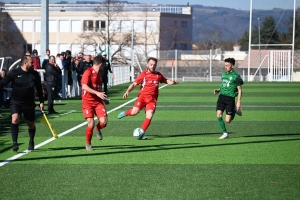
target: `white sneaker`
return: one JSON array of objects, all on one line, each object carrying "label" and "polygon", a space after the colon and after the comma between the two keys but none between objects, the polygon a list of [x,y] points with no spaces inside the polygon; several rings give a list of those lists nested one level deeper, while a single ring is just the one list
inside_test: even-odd
[{"label": "white sneaker", "polygon": [[93,151],[93,149],[91,145],[87,144],[86,146],[86,150],[91,151]]},{"label": "white sneaker", "polygon": [[222,133],[224,134],[220,137],[218,138],[221,139],[225,139],[229,138],[229,134],[227,133]]}]

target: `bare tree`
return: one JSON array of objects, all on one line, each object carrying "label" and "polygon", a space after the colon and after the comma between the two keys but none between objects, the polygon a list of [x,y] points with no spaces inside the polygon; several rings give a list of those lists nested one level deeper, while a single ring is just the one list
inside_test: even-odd
[{"label": "bare tree", "polygon": [[15,60],[19,59],[24,53],[25,50],[24,47],[26,45],[26,41],[25,40],[13,21],[8,14],[4,12],[0,12],[0,56],[10,56]]},{"label": "bare tree", "polygon": [[[104,0],[103,2],[97,5],[95,9],[95,13],[96,21],[85,21],[83,27],[83,32],[78,39],[84,44],[92,45],[96,52],[101,52],[105,51],[109,53],[112,61],[120,62],[122,63],[126,63],[128,59],[122,56],[122,50],[129,46],[131,39],[131,33],[120,33],[121,27],[119,21],[123,16],[124,18],[123,5],[121,4],[115,3],[111,0]],[[111,48],[111,45],[114,45],[114,48]]]},{"label": "bare tree", "polygon": [[213,49],[220,48],[220,46],[222,39],[223,32],[222,31],[220,28],[221,27],[214,27],[214,28],[202,31],[200,31],[200,37],[202,40],[202,41],[199,46],[200,46],[201,49]]}]

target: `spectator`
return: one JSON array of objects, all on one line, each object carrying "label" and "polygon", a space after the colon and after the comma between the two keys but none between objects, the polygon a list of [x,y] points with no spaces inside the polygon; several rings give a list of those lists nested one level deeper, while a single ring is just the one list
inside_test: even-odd
[{"label": "spectator", "polygon": [[54,102],[53,104],[55,97],[55,91],[57,82],[57,78],[62,74],[62,72],[58,65],[55,62],[55,58],[54,56],[50,56],[49,61],[46,65],[45,68],[45,76],[46,88],[48,96],[48,114],[54,114],[58,113],[54,110]]},{"label": "spectator", "polygon": [[62,91],[63,98],[69,97],[70,93],[69,95],[68,84],[68,73],[69,73],[68,71],[71,67],[68,59],[67,58],[67,53],[65,52],[61,52],[61,56],[62,54],[63,56],[62,62],[63,68],[62,72],[63,70],[62,76],[63,74],[64,85],[62,86],[64,90],[64,94]]},{"label": "spectator", "polygon": [[80,62],[78,72],[79,70],[79,77],[78,75],[79,80],[78,80],[81,84],[81,80],[82,76],[86,69],[87,69],[93,66],[93,61],[91,61],[91,57],[90,55],[86,55],[85,58],[86,59]]},{"label": "spectator", "polygon": [[[56,91],[56,98],[62,98],[62,92],[61,94],[62,90],[61,92],[62,88],[62,75],[61,75],[57,78]],[[62,72],[63,70],[63,64],[62,66],[63,55],[59,54],[56,55],[56,59],[55,61],[57,65],[58,65]]]},{"label": "spectator", "polygon": [[105,60],[105,62],[102,67],[101,69],[102,81],[104,87],[104,91],[106,95],[108,95],[108,91],[107,87],[108,81],[108,72],[110,72],[112,76],[113,79],[114,77],[114,75],[111,69],[111,66],[108,59],[106,58],[107,56],[107,54],[103,54],[102,56]]},{"label": "spectator", "polygon": [[80,95],[81,95],[81,88],[80,83],[78,78],[79,74],[78,68],[79,66],[79,61],[78,57],[76,58],[77,57],[73,58],[73,60],[71,64],[72,68],[71,66],[73,72],[72,73],[72,77],[74,81],[73,82],[73,87],[75,90],[75,96]]},{"label": "spectator", "polygon": [[35,70],[40,69],[41,69],[40,63],[41,65],[40,59],[38,55],[38,52],[35,48],[33,51],[33,57],[32,55],[33,61],[33,67]]},{"label": "spectator", "polygon": [[66,57],[67,63],[68,69],[67,67],[68,83],[67,82],[68,92],[69,90],[68,96],[71,97],[71,89],[73,84],[72,71],[72,61],[71,52],[70,50],[66,50]]},{"label": "spectator", "polygon": [[42,61],[42,68],[44,69],[49,60],[50,52],[50,50],[48,49],[46,49],[46,54]]},{"label": "spectator", "polygon": [[[0,89],[0,109],[2,108],[6,108],[8,106],[7,95],[7,89],[6,91],[5,87],[10,87],[10,83],[6,85],[5,84],[4,88]],[[0,78],[0,82],[6,75],[6,70],[2,70],[1,73]]]}]

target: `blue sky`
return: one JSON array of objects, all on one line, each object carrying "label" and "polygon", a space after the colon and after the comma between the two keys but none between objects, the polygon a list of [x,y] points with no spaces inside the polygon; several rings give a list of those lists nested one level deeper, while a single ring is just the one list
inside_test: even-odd
[{"label": "blue sky", "polygon": [[[191,5],[197,5],[195,4],[206,6],[214,6],[230,8],[246,10],[250,10],[250,0],[183,0],[163,0],[165,1],[157,0],[127,0],[130,2],[150,3],[154,3],[158,4],[163,2],[164,5],[172,4],[187,5],[188,2]],[[253,0],[253,8],[260,9],[284,8],[288,5],[288,8],[293,8],[293,1],[295,0]],[[7,3],[13,2],[28,3],[39,3],[42,1],[40,0],[0,0],[1,1]],[[49,0],[50,3],[54,3],[59,2],[62,0]],[[70,3],[74,3],[78,0],[64,0]],[[300,6],[299,3],[297,3],[297,6]],[[97,0],[91,0],[92,1],[99,1]],[[89,0],[85,0],[85,1],[89,1]],[[98,0],[101,1],[103,0]]]}]

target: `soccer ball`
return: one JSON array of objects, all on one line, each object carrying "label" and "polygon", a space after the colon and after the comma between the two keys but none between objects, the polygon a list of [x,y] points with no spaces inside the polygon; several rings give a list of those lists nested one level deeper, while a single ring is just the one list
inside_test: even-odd
[{"label": "soccer ball", "polygon": [[135,128],[137,129],[134,129],[133,134],[134,137],[138,139],[142,139],[142,137],[143,137],[145,133],[143,129],[139,128]]}]

